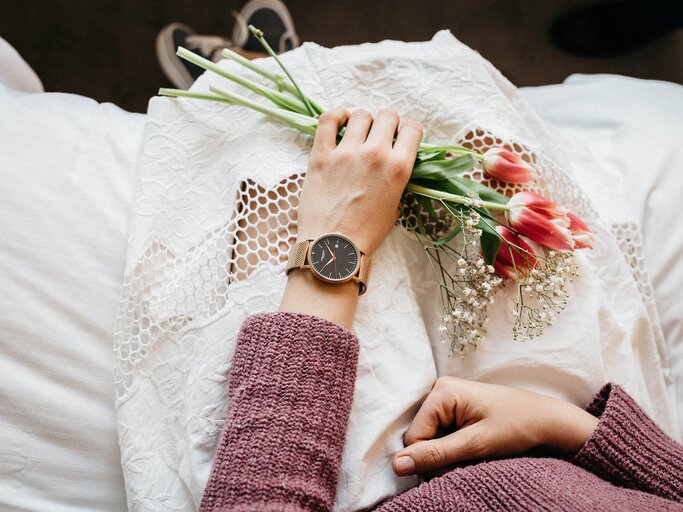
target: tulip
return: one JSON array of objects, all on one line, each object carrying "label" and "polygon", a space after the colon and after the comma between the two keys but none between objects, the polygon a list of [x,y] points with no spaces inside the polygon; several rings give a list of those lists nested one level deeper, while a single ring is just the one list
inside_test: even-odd
[{"label": "tulip", "polygon": [[592,248],[595,239],[595,235],[579,217],[569,211],[567,214],[570,220],[569,230],[572,232],[572,237],[577,248]]},{"label": "tulip", "polygon": [[518,276],[525,275],[536,266],[537,259],[534,255],[538,253],[539,247],[534,247],[535,243],[516,233],[506,227],[498,225],[495,229],[503,240],[493,265],[495,270],[504,277],[513,280],[517,280]]},{"label": "tulip", "polygon": [[575,244],[572,234],[569,228],[571,222],[565,208],[532,192],[521,192],[514,195],[507,204],[508,208],[506,215],[508,221],[513,228],[533,241],[543,245],[552,250],[563,251],[572,251]]},{"label": "tulip", "polygon": [[486,176],[505,182],[518,184],[533,182],[536,177],[536,173],[535,169],[519,156],[503,148],[491,148],[483,154],[483,168]]}]

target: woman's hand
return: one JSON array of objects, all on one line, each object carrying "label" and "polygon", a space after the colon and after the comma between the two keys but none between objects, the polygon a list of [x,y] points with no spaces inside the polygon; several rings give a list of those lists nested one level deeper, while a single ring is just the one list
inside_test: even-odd
[{"label": "woman's hand", "polygon": [[[313,239],[328,233],[337,233],[348,236],[366,255],[371,255],[385,238],[395,223],[400,199],[412,171],[422,134],[421,126],[413,121],[404,121],[401,125],[397,112],[388,109],[380,110],[374,119],[369,112],[359,110],[349,114],[344,108],[336,108],[321,115],[298,207],[298,240]],[[358,297],[358,285],[351,281],[343,284],[327,284],[315,278],[311,272],[295,271],[289,274],[287,286],[280,307],[281,311],[304,313],[324,318],[347,328],[351,326]],[[337,133],[346,123],[346,131],[341,142],[337,145]]]},{"label": "woman's hand", "polygon": [[[387,109],[380,110],[374,119],[368,111],[357,110],[350,114],[344,108],[336,108],[322,114],[318,125],[300,200],[298,212],[298,235],[300,240],[313,239],[327,233],[338,233],[348,236],[365,254],[372,254],[388,234],[396,221],[400,198],[410,176],[416,158],[416,154],[422,135],[422,129],[417,122],[406,120],[399,126],[399,116],[395,111]],[[337,133],[346,122],[346,131],[341,142],[337,145]]]},{"label": "woman's hand", "polygon": [[[583,446],[597,425],[598,419],[573,404],[524,390],[464,380],[452,377],[439,378],[404,436],[406,447],[395,455],[392,465],[396,474],[402,476],[418,473],[443,473],[451,467],[467,461],[507,456],[540,446],[545,446],[564,454],[574,454]],[[451,432],[440,437],[444,431]]]}]

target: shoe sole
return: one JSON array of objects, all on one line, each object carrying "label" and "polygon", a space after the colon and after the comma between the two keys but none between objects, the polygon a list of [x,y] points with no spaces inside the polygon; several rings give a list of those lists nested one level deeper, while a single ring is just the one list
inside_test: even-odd
[{"label": "shoe sole", "polygon": [[191,34],[194,32],[187,26],[180,23],[171,23],[162,29],[157,36],[155,44],[157,56],[160,65],[167,78],[177,87],[183,89],[189,89],[194,82],[192,77],[180,60],[176,53],[176,48],[174,47],[172,34],[175,29],[179,28]]},{"label": "shoe sole", "polygon": [[[249,0],[239,12],[240,16],[246,21],[258,10],[263,9],[269,9],[277,13],[282,20],[285,26],[285,31],[280,38],[278,50],[276,49],[277,53],[282,53],[284,40],[291,38],[293,48],[298,47],[300,43],[299,38],[295,31],[294,24],[291,15],[284,3],[279,0]],[[236,23],[233,30],[232,39],[234,45],[240,47],[244,47],[250,34],[248,30],[244,31],[240,23]]]}]

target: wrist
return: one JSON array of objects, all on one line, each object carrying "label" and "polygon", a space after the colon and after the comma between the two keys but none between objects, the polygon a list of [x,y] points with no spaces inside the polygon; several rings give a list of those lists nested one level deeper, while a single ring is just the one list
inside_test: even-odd
[{"label": "wrist", "polygon": [[314,276],[311,272],[297,269],[290,272],[280,307],[280,311],[301,313],[320,317],[335,323],[350,330],[358,300],[358,284],[352,281],[332,284],[324,282]]},{"label": "wrist", "polygon": [[556,399],[552,399],[550,416],[551,420],[548,422],[545,436],[546,440],[546,445],[559,452],[568,455],[573,455],[579,451],[590,437],[597,426],[599,420],[588,412],[568,402]]}]

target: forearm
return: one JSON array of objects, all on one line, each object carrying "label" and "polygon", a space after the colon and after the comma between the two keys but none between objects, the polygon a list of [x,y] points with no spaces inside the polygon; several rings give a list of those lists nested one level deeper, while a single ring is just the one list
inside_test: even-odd
[{"label": "forearm", "polygon": [[679,502],[683,502],[683,447],[668,436],[651,420],[637,404],[621,387],[611,384],[607,384],[588,407],[588,411],[601,418],[593,434],[572,461],[576,464],[617,485],[646,492]]},{"label": "forearm", "polygon": [[243,326],[239,336],[230,374],[228,413],[208,484],[200,507],[200,511],[289,509],[296,510],[330,510],[334,501],[339,466],[342,454],[355,380],[358,350],[357,340],[349,331],[323,319],[302,314],[281,312],[250,317]]},{"label": "forearm", "polygon": [[305,270],[294,270],[289,274],[286,289],[280,307],[280,311],[307,314],[326,319],[347,329],[351,328],[358,299],[358,285],[352,281],[340,284],[332,284],[326,283],[316,278],[313,273]]}]

